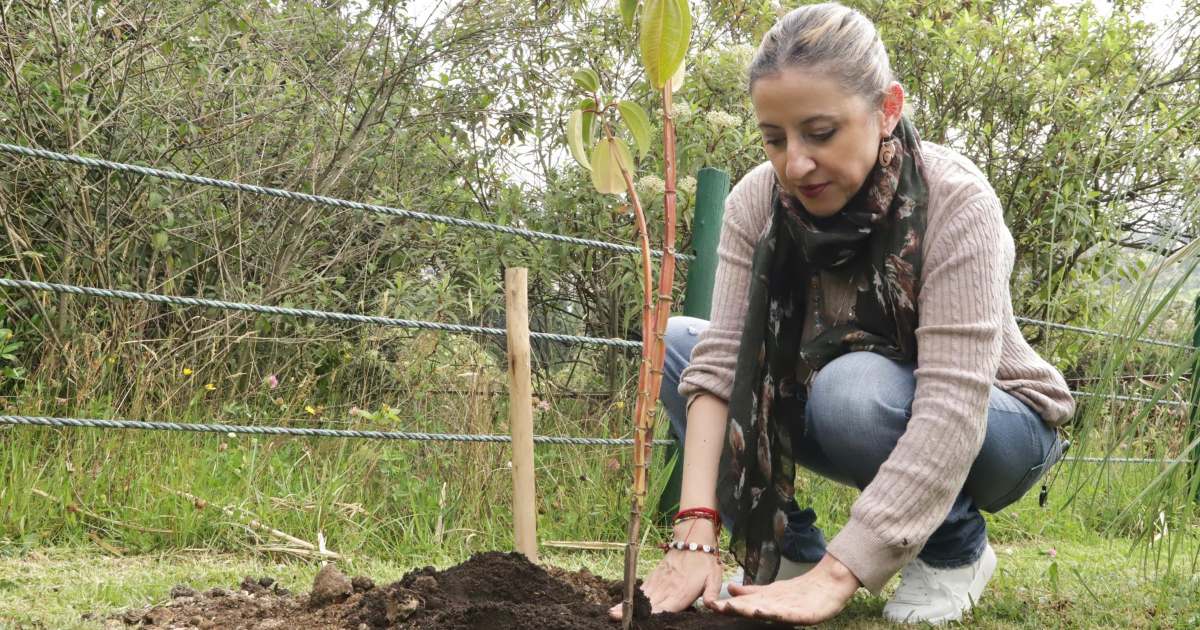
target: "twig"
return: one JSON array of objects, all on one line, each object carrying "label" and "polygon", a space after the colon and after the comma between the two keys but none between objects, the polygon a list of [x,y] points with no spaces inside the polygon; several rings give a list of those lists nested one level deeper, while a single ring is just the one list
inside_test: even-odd
[{"label": "twig", "polygon": [[[317,556],[334,559],[342,559],[341,554],[325,549],[323,543],[318,549],[318,546],[267,525],[254,518],[253,514],[242,508],[235,508],[231,506],[214,506],[220,509],[227,515],[233,518],[238,518],[234,512],[240,511],[249,518],[247,525],[253,530],[262,531],[302,548]],[[189,493],[159,485],[162,489],[188,499],[198,508],[202,508],[211,504],[203,499]]]},{"label": "twig", "polygon": [[99,546],[106,551],[116,556],[124,556],[126,551],[106,542],[97,534],[93,531],[88,531],[88,537]]},{"label": "twig", "polygon": [[64,506],[67,511],[81,514],[89,518],[117,526],[145,533],[153,533],[172,534],[177,533],[171,530],[143,527],[135,525],[100,515],[85,509],[73,503],[68,503],[59,497],[54,496],[47,493],[36,488],[32,488],[30,492],[36,495],[53,501]]},{"label": "twig", "polygon": [[579,550],[621,550],[625,548],[626,543],[601,541],[543,541],[540,545],[548,547]]}]

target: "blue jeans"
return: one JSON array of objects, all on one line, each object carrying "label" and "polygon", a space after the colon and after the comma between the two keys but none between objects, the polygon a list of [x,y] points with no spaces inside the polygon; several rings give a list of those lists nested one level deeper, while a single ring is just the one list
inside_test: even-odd
[{"label": "blue jeans", "polygon": [[[804,432],[793,432],[793,451],[796,463],[834,481],[862,489],[868,485],[905,431],[915,391],[914,365],[898,363],[871,352],[852,352],[827,363],[814,380],[807,405]],[[993,386],[990,394],[985,441],[960,492],[945,519],[926,542],[918,557],[935,568],[952,568],[971,564],[979,558],[987,544],[986,524],[980,510],[996,512],[1022,497],[1061,455],[1063,447],[1055,431],[1021,401]],[[686,400],[677,393],[680,376],[707,321],[686,317],[672,317],[666,332],[666,355],[660,396],[671,423],[673,432],[682,446],[686,429]],[[782,548],[784,556],[796,562],[815,562],[825,554],[824,534],[815,526],[816,512],[795,504],[791,508]],[[728,525],[729,515],[721,515]]]}]

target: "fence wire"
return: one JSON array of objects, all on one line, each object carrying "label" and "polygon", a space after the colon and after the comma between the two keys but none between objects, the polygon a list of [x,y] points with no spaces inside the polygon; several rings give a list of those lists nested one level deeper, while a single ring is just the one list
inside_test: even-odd
[{"label": "fence wire", "polygon": [[[82,166],[87,168],[121,172],[333,207],[352,209],[539,240],[546,240],[623,253],[641,253],[637,247],[403,209],[193,175],[179,172],[1,143],[0,152]],[[73,294],[335,321],[470,334],[506,336],[504,329],[355,314],[108,289],[4,278],[0,278],[0,287]],[[486,442],[511,442],[511,436],[478,434],[446,434],[204,424],[0,415],[0,424],[232,433],[426,441]],[[1019,323],[1193,351],[1193,346],[1163,340],[1133,337],[1095,329],[1017,316]],[[639,341],[532,332],[530,338],[569,344],[587,344],[640,349]],[[633,445],[632,439],[547,436],[534,436],[534,443],[588,445]],[[1072,395],[1186,408],[1189,403],[1115,394],[1100,394],[1071,390]],[[1135,458],[1065,457],[1062,461],[1132,463],[1187,463],[1192,460]],[[692,255],[673,253],[678,260],[695,260]],[[673,444],[672,440],[654,440],[655,445]],[[652,256],[661,257],[662,251],[652,250]]]},{"label": "fence wire", "polygon": [[[446,216],[293,191],[247,184],[172,171],[32,148],[0,142],[0,152],[106,170],[130,173],[172,181],[176,181],[333,207],[353,209],[410,219],[498,233],[538,240],[547,240],[616,252],[641,254],[638,247],[538,231],[472,220]],[[695,256],[676,252],[675,259],[685,261],[694,260]],[[651,250],[651,256],[662,257],[661,250]]]},{"label": "fence wire", "polygon": [[1017,322],[1057,329],[1119,339],[1130,339],[1137,342],[1179,349],[1194,350],[1193,346],[1170,341],[1147,338],[1137,338],[1101,330],[1077,326],[1046,321],[1027,317],[1015,316]]},{"label": "fence wire", "polygon": [[[0,278],[0,287],[12,288],[160,303],[316,319],[330,321],[380,325],[384,326],[497,336],[507,336],[506,329],[443,323],[346,313],[223,301],[201,298],[171,296],[158,294],[108,289],[5,278]],[[540,332],[530,332],[531,339],[551,341],[568,344],[586,344],[630,348],[641,348],[640,341],[589,337]]]},{"label": "fence wire", "polygon": [[[498,443],[511,442],[511,436],[492,434],[457,434],[309,428],[161,422],[12,415],[0,415],[0,424],[63,427],[79,427],[109,429],[128,429],[237,434],[351,438],[383,440],[431,441]],[[634,444],[633,439],[554,436],[535,436],[533,442],[543,444],[597,446],[625,446]],[[651,444],[659,446],[673,444],[672,440],[654,440]]]}]

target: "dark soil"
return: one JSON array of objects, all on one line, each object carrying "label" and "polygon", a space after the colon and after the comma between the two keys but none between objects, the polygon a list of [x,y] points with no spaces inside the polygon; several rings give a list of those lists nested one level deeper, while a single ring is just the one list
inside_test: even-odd
[{"label": "dark soil", "polygon": [[[573,572],[534,565],[519,554],[491,552],[476,555],[466,562],[441,572],[429,567],[411,572],[396,583],[378,587],[367,577],[348,578],[328,565],[317,576],[312,593],[294,596],[268,578],[245,578],[234,590],[216,588],[200,593],[184,585],[173,587],[169,604],[128,612],[108,622],[162,628],[192,628],[232,630],[293,630],[315,628],[358,630],[404,629],[441,630],[527,629],[536,630],[612,630],[621,624],[607,619],[607,608],[621,599],[621,583],[603,580],[584,570]],[[679,613],[637,616],[634,626],[640,630],[745,630],[783,627],[745,619],[716,615],[706,611],[691,610]],[[642,597],[640,613],[648,612],[648,603]]]}]

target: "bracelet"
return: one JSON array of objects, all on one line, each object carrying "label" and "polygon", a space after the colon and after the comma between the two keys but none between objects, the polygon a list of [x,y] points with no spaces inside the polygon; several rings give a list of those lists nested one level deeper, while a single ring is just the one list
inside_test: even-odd
[{"label": "bracelet", "polygon": [[702,519],[712,521],[718,530],[722,527],[720,517],[717,511],[710,508],[700,507],[681,510],[677,512],[673,519],[673,524],[677,524],[682,521],[694,519]]},{"label": "bracelet", "polygon": [[670,549],[685,551],[698,551],[708,554],[719,555],[718,547],[714,545],[700,544],[694,542],[674,541],[660,545],[660,548],[665,551],[672,550]]}]

